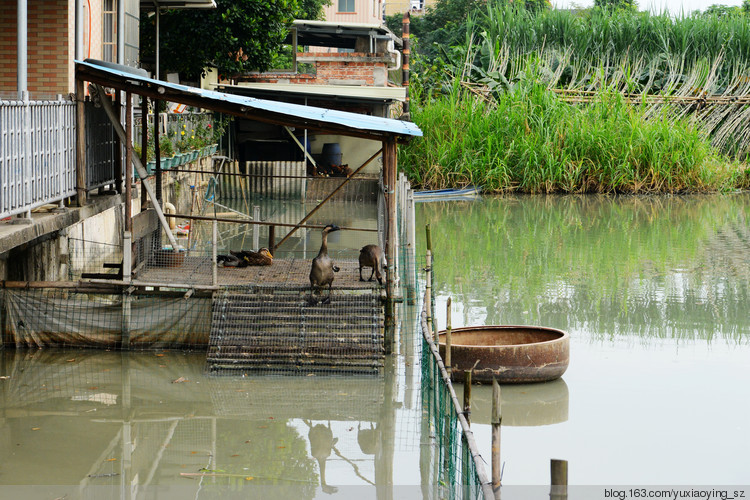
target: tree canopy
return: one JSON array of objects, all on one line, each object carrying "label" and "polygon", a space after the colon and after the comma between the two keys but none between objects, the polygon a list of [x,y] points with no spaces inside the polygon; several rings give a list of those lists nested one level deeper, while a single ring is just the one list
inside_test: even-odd
[{"label": "tree canopy", "polygon": [[[216,67],[221,75],[233,75],[255,70],[267,70],[285,38],[292,20],[296,18],[317,19],[321,17],[323,6],[329,4],[331,0],[216,0],[217,8],[210,10],[169,10],[160,15],[159,65],[161,73],[178,72],[184,79],[195,80],[210,66]],[[155,62],[155,15],[141,18],[140,44],[142,62]]]}]

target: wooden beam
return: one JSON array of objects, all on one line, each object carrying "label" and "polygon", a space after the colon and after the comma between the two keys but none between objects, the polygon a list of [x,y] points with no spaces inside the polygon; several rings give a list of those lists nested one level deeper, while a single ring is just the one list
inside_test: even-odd
[{"label": "wooden beam", "polygon": [[80,208],[86,204],[86,164],[85,131],[85,89],[83,80],[76,80],[76,182],[77,204]]},{"label": "wooden beam", "polygon": [[[396,233],[396,173],[397,169],[396,158],[396,142],[393,137],[383,142],[383,178],[385,186],[386,216],[387,223],[386,230],[386,258],[387,262],[386,291],[386,332],[395,330],[395,291]],[[390,352],[389,343],[392,339],[386,339],[386,353]]]},{"label": "wooden beam", "polygon": [[[125,188],[126,197],[125,210],[125,231],[132,232],[132,184],[131,173],[132,171],[131,164],[133,156],[132,137],[132,94],[129,92],[126,93],[126,137],[125,144],[126,148]],[[119,161],[120,169],[122,169],[122,162]],[[119,153],[120,149],[118,146],[117,150]]]}]

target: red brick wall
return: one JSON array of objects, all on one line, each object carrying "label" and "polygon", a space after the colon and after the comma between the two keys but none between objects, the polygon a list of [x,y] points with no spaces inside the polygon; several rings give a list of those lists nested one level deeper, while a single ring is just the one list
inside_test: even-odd
[{"label": "red brick wall", "polygon": [[[324,85],[349,81],[353,84],[371,86],[375,86],[375,71],[385,71],[386,62],[372,61],[368,54],[360,53],[327,53],[322,56],[326,59],[335,59],[333,60],[319,60],[315,62],[316,70],[316,75],[282,73],[251,75],[242,79],[262,83],[271,83],[288,82],[294,84],[303,84]],[[297,57],[321,57],[322,53],[300,53]],[[369,59],[364,62],[360,59]],[[352,61],[346,59],[359,59]]]},{"label": "red brick wall", "polygon": [[[70,52],[70,39],[73,35],[69,30],[69,17],[68,0],[28,0],[28,25],[27,29],[28,55],[28,89],[32,98],[38,97],[43,98],[71,92],[69,76],[72,59]],[[0,0],[0,86],[0,92],[6,93],[17,91],[17,0]]]}]

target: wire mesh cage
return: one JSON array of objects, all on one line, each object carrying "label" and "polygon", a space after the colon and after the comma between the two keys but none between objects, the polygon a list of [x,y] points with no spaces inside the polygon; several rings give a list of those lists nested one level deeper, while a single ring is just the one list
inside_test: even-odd
[{"label": "wire mesh cage", "polygon": [[337,296],[328,303],[315,301],[308,287],[275,286],[226,287],[214,301],[212,332],[207,359],[209,372],[222,373],[252,370],[266,372],[310,373],[315,372],[377,372],[382,369],[384,353],[383,340],[383,318],[380,293],[373,289],[337,289]]}]

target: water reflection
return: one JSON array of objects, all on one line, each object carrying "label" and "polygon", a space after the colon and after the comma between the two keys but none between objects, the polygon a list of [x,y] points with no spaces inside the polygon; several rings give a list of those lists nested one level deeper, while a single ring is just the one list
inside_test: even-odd
[{"label": "water reflection", "polygon": [[[501,385],[501,398],[502,426],[540,426],[560,423],[568,421],[569,396],[568,387],[563,378],[548,382],[532,384],[506,385]],[[491,424],[492,402],[492,385],[474,385],[471,391],[471,424]],[[463,383],[454,385],[459,401],[463,401]]]},{"label": "water reflection", "polygon": [[55,485],[40,495],[55,492],[53,498],[100,497],[133,498],[158,486],[177,487],[176,498],[216,498],[229,492],[263,491],[262,498],[313,498],[322,493],[326,496],[339,493],[339,484],[368,486],[381,498],[392,486],[396,408],[393,385],[395,370],[382,377],[212,377],[204,375],[205,353],[127,353],[87,350],[50,350],[0,352],[0,398],[2,402],[0,424],[0,492],[8,485]]},{"label": "water reflection", "polygon": [[419,205],[418,228],[431,223],[437,275],[438,318],[445,318],[444,303],[448,295],[454,296],[453,326],[484,324],[537,324],[572,331],[585,329],[601,340],[635,334],[643,339],[660,338],[747,341],[750,330],[750,318],[746,313],[750,275],[750,262],[746,257],[750,244],[750,231],[745,214],[750,207],[750,194],[725,196],[615,197],[593,196],[510,196],[484,199],[469,203],[434,203]]}]

